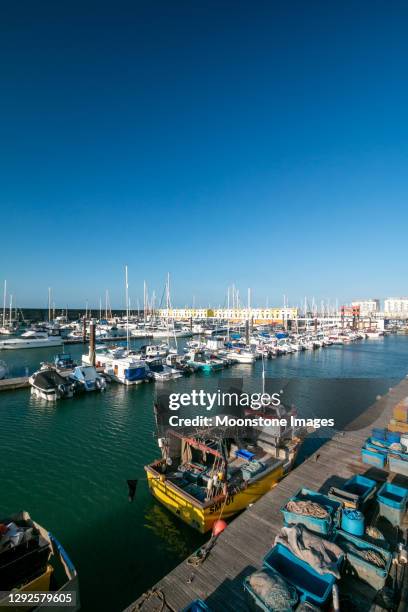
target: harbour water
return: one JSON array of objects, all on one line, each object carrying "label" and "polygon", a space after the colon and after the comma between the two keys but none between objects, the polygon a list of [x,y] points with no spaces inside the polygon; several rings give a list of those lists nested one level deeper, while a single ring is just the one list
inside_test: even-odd
[{"label": "harbour water", "polygon": [[[27,390],[5,392],[0,395],[0,516],[22,509],[28,510],[37,521],[51,529],[65,546],[79,572],[83,610],[119,611],[176,565],[202,542],[203,538],[168,513],[149,495],[142,466],[158,456],[152,412],[155,384],[145,384],[132,389],[113,383],[104,394],[89,394],[52,405],[32,398]],[[329,413],[341,421],[370,405],[376,396],[408,373],[408,337],[390,336],[383,338],[289,355],[266,362],[266,375],[298,380],[293,392],[295,401],[313,415],[324,416]],[[215,391],[219,377],[244,377],[245,391],[254,392],[261,389],[261,362],[251,366],[237,366],[213,376],[195,375],[168,383],[170,389],[178,392],[202,388]],[[39,363],[53,357],[45,349],[23,351],[5,351],[0,357],[7,360],[12,374],[21,375],[38,367]],[[316,378],[372,379],[370,385],[346,384],[343,394],[316,393]],[[139,478],[139,483],[134,503],[127,502],[127,478]],[[80,346],[71,346],[68,351],[77,359],[84,349]]]}]

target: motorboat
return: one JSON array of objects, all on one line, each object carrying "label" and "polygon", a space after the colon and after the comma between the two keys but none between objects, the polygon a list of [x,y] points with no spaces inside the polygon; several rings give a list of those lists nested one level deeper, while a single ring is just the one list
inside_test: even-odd
[{"label": "motorboat", "polygon": [[233,359],[237,362],[241,364],[253,364],[256,359],[255,355],[251,351],[244,349],[237,348],[233,348],[227,352],[227,357]]},{"label": "motorboat", "polygon": [[54,363],[55,367],[59,370],[68,370],[72,369],[77,365],[74,361],[72,357],[69,353],[60,353],[62,354],[57,354],[54,359]]},{"label": "motorboat", "polygon": [[0,328],[0,335],[13,335],[14,331],[11,327],[3,326],[1,327]]},{"label": "motorboat", "polygon": [[210,358],[203,350],[193,350],[186,354],[186,361],[188,365],[192,367],[195,371],[199,371],[210,372],[223,369],[224,366],[221,360],[215,359]]},{"label": "motorboat", "polygon": [[145,345],[140,348],[140,353],[146,358],[154,358],[165,357],[169,354],[170,350],[167,344],[156,345],[152,344],[150,345]]},{"label": "motorboat", "polygon": [[131,355],[125,357],[112,359],[106,366],[104,372],[120,383],[127,385],[133,385],[145,382],[149,382],[153,377],[146,362]]},{"label": "motorboat", "polygon": [[184,374],[190,374],[195,370],[190,366],[188,365],[186,359],[186,355],[180,355],[172,353],[167,355],[165,359],[165,363],[173,369],[178,370]]},{"label": "motorboat", "polygon": [[151,373],[156,381],[164,381],[172,379],[181,377],[182,373],[178,370],[164,363],[161,358],[155,358],[146,361]]},{"label": "motorboat", "polygon": [[23,334],[18,338],[11,338],[6,340],[0,341],[0,349],[15,349],[40,348],[52,347],[57,346],[61,346],[63,343],[61,336],[57,335],[50,336],[47,332],[41,331],[29,330]]},{"label": "motorboat", "polygon": [[[10,601],[10,596],[14,596],[16,601],[24,602],[28,594],[32,595],[37,591],[51,596],[59,604],[51,605],[52,609],[60,609],[61,605],[69,606],[69,610],[73,612],[80,609],[78,576],[75,568],[67,553],[56,538],[42,526],[32,520],[28,512],[22,511],[0,519],[0,582],[2,590],[0,594],[0,609],[8,609],[8,606],[15,607]],[[29,605],[25,604],[22,609],[26,611],[41,609],[36,605]]]},{"label": "motorboat", "polygon": [[81,391],[87,392],[94,391],[104,391],[107,385],[104,377],[100,375],[92,365],[82,365],[74,368],[73,372],[70,376],[70,380],[75,384],[76,392]]},{"label": "motorboat", "polygon": [[74,384],[68,379],[63,377],[55,368],[45,365],[44,367],[30,376],[29,381],[31,388],[31,393],[36,396],[49,401],[54,401],[60,399],[72,398],[74,391]]}]

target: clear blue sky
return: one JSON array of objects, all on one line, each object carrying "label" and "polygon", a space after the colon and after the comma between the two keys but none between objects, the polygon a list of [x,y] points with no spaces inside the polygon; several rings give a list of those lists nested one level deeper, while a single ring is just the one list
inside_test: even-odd
[{"label": "clear blue sky", "polygon": [[348,301],[356,297],[408,294],[406,267],[408,171],[408,5],[404,2],[354,1],[179,1],[21,2],[3,4],[0,25],[0,280],[6,278],[20,306],[43,306],[50,285],[57,305],[83,306],[86,300],[95,305],[108,287],[113,306],[123,306],[123,265],[128,264],[132,301],[141,296],[143,279],[161,295],[167,270],[172,274],[174,304],[183,305],[194,298],[203,305],[224,303],[227,286],[235,282],[243,295],[250,285],[255,303],[281,304],[283,293],[295,305],[304,295]]}]

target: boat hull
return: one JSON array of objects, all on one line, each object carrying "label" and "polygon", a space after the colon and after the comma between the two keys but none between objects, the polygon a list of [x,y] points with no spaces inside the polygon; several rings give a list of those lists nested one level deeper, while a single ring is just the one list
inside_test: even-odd
[{"label": "boat hull", "polygon": [[20,339],[0,341],[0,349],[11,350],[25,349],[32,348],[44,348],[48,347],[61,346],[63,343],[61,337],[58,337],[50,339],[40,339],[26,340]]},{"label": "boat hull", "polygon": [[248,483],[247,488],[228,497],[226,501],[223,496],[203,504],[166,480],[164,476],[158,476],[158,473],[149,466],[145,467],[147,474],[149,489],[155,498],[175,515],[190,526],[203,533],[211,530],[215,522],[219,519],[221,514],[223,519],[229,519],[259,499],[274,487],[283,476],[284,472],[282,464],[278,464],[275,468]]}]

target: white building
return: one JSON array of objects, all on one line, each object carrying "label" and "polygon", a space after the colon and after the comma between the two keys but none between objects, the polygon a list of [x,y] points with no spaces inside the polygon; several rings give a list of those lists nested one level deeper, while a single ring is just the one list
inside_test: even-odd
[{"label": "white building", "polygon": [[170,317],[176,319],[189,319],[190,317],[194,319],[214,319],[236,321],[240,321],[252,319],[256,322],[283,322],[289,320],[293,320],[298,318],[298,308],[284,308],[278,307],[276,308],[249,308],[238,308],[192,309],[188,308],[178,309],[161,309],[158,311],[160,316],[164,318]]},{"label": "white building", "polygon": [[408,297],[391,298],[386,299],[384,303],[384,311],[386,315],[395,316],[408,316]]},{"label": "white building", "polygon": [[379,299],[369,299],[365,300],[352,301],[352,307],[360,306],[360,315],[365,316],[379,312],[380,308],[380,303]]}]

